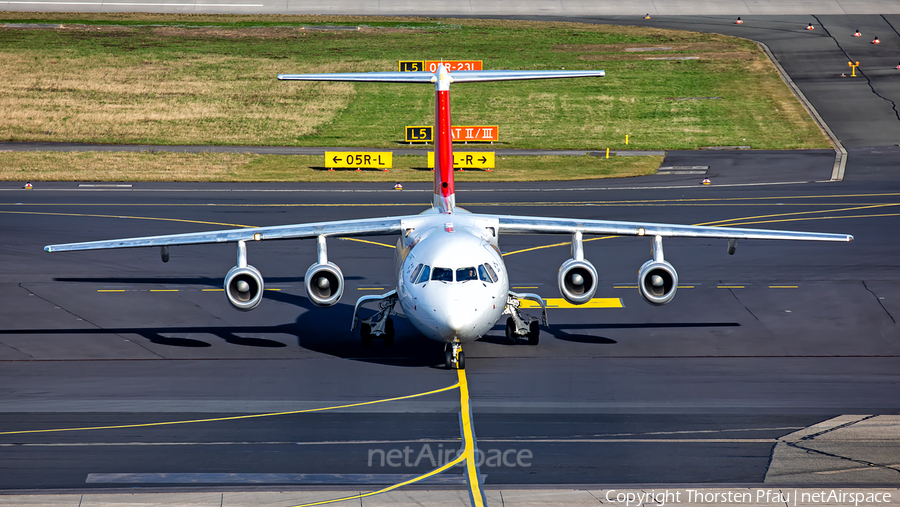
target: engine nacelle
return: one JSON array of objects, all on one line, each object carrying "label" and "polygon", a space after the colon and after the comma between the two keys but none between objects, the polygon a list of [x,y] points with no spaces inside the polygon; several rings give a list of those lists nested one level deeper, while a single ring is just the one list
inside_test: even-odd
[{"label": "engine nacelle", "polygon": [[331,262],[327,262],[323,264],[317,262],[310,266],[305,277],[305,284],[307,293],[310,300],[316,305],[322,307],[328,307],[332,306],[338,302],[342,295],[344,287],[344,279],[341,271],[339,267]]},{"label": "engine nacelle", "polygon": [[225,278],[224,285],[225,292],[229,302],[234,308],[244,311],[249,311],[257,307],[263,298],[264,283],[261,274],[255,267],[248,265],[246,266],[236,266],[229,271]]},{"label": "engine nacelle", "polygon": [[676,292],[678,282],[677,273],[672,265],[664,260],[649,260],[640,269],[638,279],[638,284],[641,294],[646,301],[653,305],[660,306],[668,303],[673,299]]},{"label": "engine nacelle", "polygon": [[560,268],[558,276],[558,283],[560,292],[564,299],[570,303],[579,305],[587,303],[595,294],[597,286],[598,275],[594,266],[587,260],[578,260],[571,258],[564,262]]}]

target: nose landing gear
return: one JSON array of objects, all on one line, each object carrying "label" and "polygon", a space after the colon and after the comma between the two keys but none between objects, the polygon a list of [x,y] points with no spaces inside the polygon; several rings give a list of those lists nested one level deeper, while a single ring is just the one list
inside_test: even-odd
[{"label": "nose landing gear", "polygon": [[465,369],[465,356],[462,350],[461,345],[457,342],[445,344],[444,352],[445,356],[445,365],[447,369]]}]

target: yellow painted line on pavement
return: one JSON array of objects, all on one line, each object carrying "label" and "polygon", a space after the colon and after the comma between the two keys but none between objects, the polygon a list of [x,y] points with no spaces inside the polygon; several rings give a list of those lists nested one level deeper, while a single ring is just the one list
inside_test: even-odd
[{"label": "yellow painted line on pavement", "polygon": [[484,507],[484,496],[481,489],[480,478],[476,467],[475,442],[467,384],[467,380],[464,369],[457,370],[460,395],[460,399],[464,447],[463,455],[466,462],[466,474],[472,500],[475,507]]},{"label": "yellow painted line on pavement", "polygon": [[291,507],[310,507],[365,498],[392,491],[404,486],[418,482],[441,473],[465,461],[466,465],[466,474],[472,500],[475,507],[484,507],[485,504],[480,482],[480,478],[477,472],[474,439],[474,433],[472,429],[471,412],[465,370],[457,370],[458,382],[453,387],[459,387],[460,393],[460,411],[462,419],[462,439],[464,445],[462,451],[458,453],[455,459],[443,465],[415,478],[374,491],[350,496],[315,502],[295,505]]},{"label": "yellow painted line on pavement", "polygon": [[638,289],[638,286],[636,285],[632,286],[615,286],[612,288],[617,289]]},{"label": "yellow painted line on pavement", "polygon": [[731,285],[719,285],[721,286],[717,286],[717,288],[722,289],[741,289],[745,288],[745,286]]},{"label": "yellow painted line on pavement", "polygon": [[336,237],[340,240],[352,241],[369,244],[381,246],[391,248],[396,248],[396,246],[388,244],[367,240],[357,238],[347,237]]},{"label": "yellow painted line on pavement", "polygon": [[[840,208],[825,210],[818,210],[798,212],[773,214],[729,219],[705,223],[697,225],[706,225],[723,224],[727,222],[731,222],[769,218],[793,216],[810,214],[833,213],[866,209],[894,206],[900,205],[900,203],[889,203],[885,204],[865,205],[852,207]],[[817,217],[820,219],[829,217]]]},{"label": "yellow painted line on pavement", "polygon": [[47,429],[11,431],[0,432],[0,435],[11,435],[45,433],[66,432],[134,428],[191,424],[196,423],[228,421],[269,417],[336,410],[340,409],[372,405],[421,397],[452,390],[460,386],[458,382],[452,385],[430,391],[397,397],[342,405],[292,411],[245,415],[203,419],[171,421],[107,426],[80,427]]},{"label": "yellow painted line on pavement", "polygon": [[[545,298],[545,303],[548,308],[622,308],[623,306],[620,298],[593,298],[586,303],[581,305],[572,304],[561,298]],[[527,300],[520,300],[520,308],[540,308],[539,304],[533,301]]]},{"label": "yellow painted line on pavement", "polygon": [[0,211],[3,214],[19,214],[34,215],[57,216],[83,217],[100,218],[128,219],[143,220],[167,221],[176,222],[229,227],[250,228],[255,226],[235,224],[179,219],[170,218],[148,217],[134,216],[112,215],[85,214],[67,213],[37,212],[5,211]]},{"label": "yellow painted line on pavement", "polygon": [[375,291],[385,290],[385,288],[381,287],[358,287],[357,290],[377,290]]},{"label": "yellow painted line on pavement", "polygon": [[202,289],[203,292],[224,292],[224,288],[222,289]]},{"label": "yellow painted line on pavement", "polygon": [[179,292],[179,290],[177,289],[151,289],[150,292]]},{"label": "yellow painted line on pavement", "polygon": [[126,290],[124,289],[98,289],[97,292],[107,292],[111,293],[116,292],[126,292]]},{"label": "yellow painted line on pavement", "polygon": [[799,286],[769,286],[770,289],[792,289],[799,288]]}]

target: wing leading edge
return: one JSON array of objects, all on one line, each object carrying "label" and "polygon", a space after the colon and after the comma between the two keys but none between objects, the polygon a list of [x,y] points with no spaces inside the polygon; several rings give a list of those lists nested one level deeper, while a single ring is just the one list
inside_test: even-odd
[{"label": "wing leading edge", "polygon": [[406,217],[387,217],[381,218],[324,222],[213,231],[97,241],[50,245],[43,249],[48,252],[162,246],[236,242],[241,241],[251,241],[312,238],[320,236],[366,236],[399,233],[401,229],[401,222]]},{"label": "wing leading edge", "polygon": [[852,235],[840,234],[720,227],[596,220],[583,220],[559,218],[495,215],[499,222],[499,233],[540,234],[572,234],[579,232],[584,234],[630,236],[694,237],[701,238],[788,240],[827,241],[848,242],[854,240]]}]

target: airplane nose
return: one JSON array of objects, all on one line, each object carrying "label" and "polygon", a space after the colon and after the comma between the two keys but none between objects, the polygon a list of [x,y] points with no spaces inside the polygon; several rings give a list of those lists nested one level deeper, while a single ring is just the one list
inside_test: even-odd
[{"label": "airplane nose", "polygon": [[470,331],[474,326],[473,321],[474,313],[473,308],[471,303],[460,301],[454,301],[443,304],[443,310],[445,321],[445,325],[456,334],[463,334],[467,331]]}]

